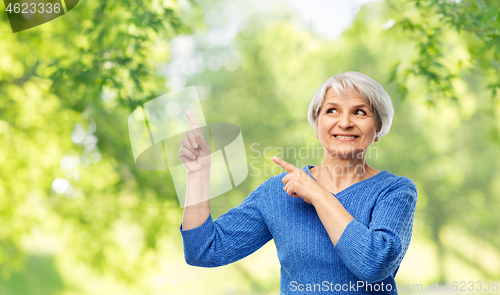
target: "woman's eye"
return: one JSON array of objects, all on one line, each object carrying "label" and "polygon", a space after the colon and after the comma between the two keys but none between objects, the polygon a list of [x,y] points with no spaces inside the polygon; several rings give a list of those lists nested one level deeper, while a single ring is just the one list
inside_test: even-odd
[{"label": "woman's eye", "polygon": [[334,108],[331,108],[327,110],[327,113],[335,113],[338,111]]},{"label": "woman's eye", "polygon": [[353,113],[356,115],[367,115],[365,114],[367,113],[362,110],[357,110]]}]

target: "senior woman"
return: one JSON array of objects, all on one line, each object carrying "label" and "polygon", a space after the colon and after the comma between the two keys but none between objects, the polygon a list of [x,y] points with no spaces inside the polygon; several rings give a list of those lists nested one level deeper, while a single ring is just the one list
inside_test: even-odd
[{"label": "senior woman", "polygon": [[208,267],[222,266],[239,260],[254,252],[270,240],[274,239],[281,268],[280,288],[282,294],[306,294],[330,292],[348,294],[397,294],[397,287],[394,278],[410,243],[414,213],[417,199],[417,189],[412,180],[370,167],[365,158],[368,147],[389,131],[394,113],[390,97],[376,81],[358,72],[346,72],[327,79],[319,88],[313,98],[308,111],[308,120],[316,130],[316,136],[324,148],[323,161],[317,166],[309,165],[300,169],[278,158],[272,159],[287,172],[272,177],[263,183],[238,205],[213,221],[211,217],[208,196],[208,186],[210,174],[210,151],[199,130],[196,121],[190,112],[186,113],[194,129],[188,132],[179,153],[187,172],[187,203],[180,228],[186,261],[189,265]]}]

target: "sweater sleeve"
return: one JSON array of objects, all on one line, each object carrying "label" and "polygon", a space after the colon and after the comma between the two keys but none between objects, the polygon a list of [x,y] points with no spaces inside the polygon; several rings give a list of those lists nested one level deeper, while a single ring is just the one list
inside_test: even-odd
[{"label": "sweater sleeve", "polygon": [[213,267],[225,265],[241,259],[256,251],[270,240],[272,236],[262,215],[259,208],[260,196],[264,191],[261,185],[255,190],[238,206],[230,210],[213,221],[211,214],[203,224],[195,228],[187,230],[182,230],[182,222],[179,228],[183,242],[185,260],[190,266]]},{"label": "sweater sleeve", "polygon": [[396,272],[409,246],[412,232],[413,220],[417,198],[417,191],[414,182],[407,178],[401,177],[377,202],[373,208],[371,220],[368,227],[355,220],[351,221],[345,229],[335,247],[337,253],[349,269],[360,279],[369,283],[379,282]]}]

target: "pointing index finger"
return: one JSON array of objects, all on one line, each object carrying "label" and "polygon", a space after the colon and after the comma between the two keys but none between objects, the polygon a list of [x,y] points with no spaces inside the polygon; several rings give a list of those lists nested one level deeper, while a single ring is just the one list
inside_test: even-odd
[{"label": "pointing index finger", "polygon": [[190,110],[186,109],[185,112],[186,116],[188,119],[191,125],[192,129],[198,129],[200,127],[196,119]]},{"label": "pointing index finger", "polygon": [[277,164],[283,168],[289,173],[291,173],[299,169],[293,165],[277,157],[273,157],[273,161]]}]

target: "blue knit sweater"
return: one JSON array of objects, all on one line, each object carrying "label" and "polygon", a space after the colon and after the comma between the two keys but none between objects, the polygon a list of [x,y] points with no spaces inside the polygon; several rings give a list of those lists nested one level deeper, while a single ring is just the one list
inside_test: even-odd
[{"label": "blue knit sweater", "polygon": [[[322,294],[331,293],[354,294],[397,294],[397,287],[394,278],[410,243],[414,214],[417,198],[417,190],[413,181],[405,177],[400,177],[383,170],[374,176],[354,184],[335,195],[339,201],[354,218],[348,225],[334,247],[313,205],[306,203],[303,199],[290,197],[283,189],[282,178],[288,173],[283,173],[270,178],[253,191],[240,205],[230,210],[213,221],[211,216],[200,226],[187,230],[181,230],[185,259],[190,266],[214,267],[228,264],[243,258],[257,250],[270,240],[274,239],[281,268],[280,288],[282,294]],[[312,178],[309,169],[315,166],[309,165],[303,168]]]}]

